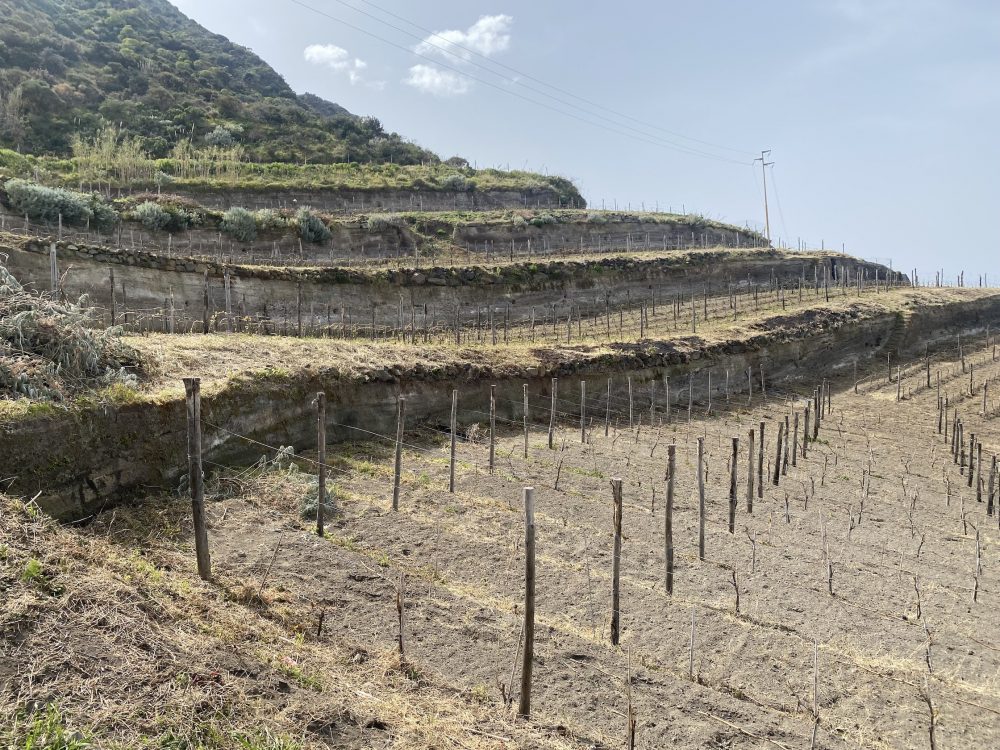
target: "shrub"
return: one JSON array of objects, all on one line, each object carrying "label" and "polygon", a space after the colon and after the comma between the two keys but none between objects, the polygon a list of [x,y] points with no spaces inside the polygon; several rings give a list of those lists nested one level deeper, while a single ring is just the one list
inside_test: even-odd
[{"label": "shrub", "polygon": [[91,224],[95,229],[105,231],[110,230],[117,222],[119,218],[117,211],[110,205],[103,200],[100,195],[95,193],[91,195],[90,204],[90,209],[92,213],[92,217]]},{"label": "shrub", "polygon": [[269,231],[283,228],[287,226],[288,222],[280,213],[271,209],[261,209],[255,212],[254,217],[258,231]]},{"label": "shrub", "polygon": [[529,222],[534,226],[539,227],[558,223],[558,219],[553,215],[548,213],[544,213],[533,217]]},{"label": "shrub", "polygon": [[464,176],[460,174],[453,174],[444,178],[441,184],[445,189],[459,191],[467,191],[470,187],[469,180]]},{"label": "shrub", "polygon": [[90,206],[92,199],[89,195],[59,188],[51,188],[21,179],[15,178],[6,182],[4,186],[11,205],[18,213],[40,221],[57,222],[61,214],[64,223],[68,224],[83,225],[94,216]]},{"label": "shrub", "polygon": [[224,212],[220,224],[221,231],[230,235],[239,242],[251,242],[255,240],[257,235],[257,227],[254,214],[242,207],[232,207]]},{"label": "shrub", "polygon": [[140,222],[146,228],[150,230],[161,230],[166,229],[172,220],[171,214],[157,203],[150,201],[146,201],[132,210],[131,217],[135,220]]},{"label": "shrub", "polygon": [[374,214],[367,217],[365,221],[365,227],[369,233],[378,233],[387,230],[389,227],[397,225],[397,221],[394,217],[384,214]]},{"label": "shrub", "polygon": [[312,212],[309,208],[303,207],[298,210],[296,214],[296,219],[298,226],[299,235],[305,241],[313,243],[321,243],[327,241],[332,238],[332,233],[319,217]]},{"label": "shrub", "polygon": [[604,224],[608,223],[608,217],[603,213],[593,212],[588,214],[587,219],[588,223],[600,224]]}]

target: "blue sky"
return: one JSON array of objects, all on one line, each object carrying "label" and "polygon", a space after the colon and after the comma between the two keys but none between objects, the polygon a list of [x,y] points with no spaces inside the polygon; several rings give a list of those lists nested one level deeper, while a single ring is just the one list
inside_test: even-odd
[{"label": "blue sky", "polygon": [[316,93],[357,113],[377,116],[385,126],[447,157],[458,153],[480,166],[508,166],[560,174],[574,179],[592,205],[681,208],[739,224],[763,225],[760,168],[751,159],[768,147],[775,165],[768,171],[772,237],[847,250],[864,257],[891,260],[897,269],[919,268],[925,278],[940,266],[951,276],[965,268],[968,279],[986,271],[1000,282],[998,207],[1000,199],[1000,4],[993,0],[801,0],[628,2],[592,10],[582,3],[511,0],[445,0],[428,3],[373,0],[173,0],[178,7],[206,27],[254,50],[278,70],[295,90]]}]

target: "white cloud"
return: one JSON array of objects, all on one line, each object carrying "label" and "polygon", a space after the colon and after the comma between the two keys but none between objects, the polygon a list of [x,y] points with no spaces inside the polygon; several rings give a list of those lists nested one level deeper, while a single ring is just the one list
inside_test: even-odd
[{"label": "white cloud", "polygon": [[439,96],[453,96],[465,94],[471,89],[471,80],[457,73],[444,70],[432,65],[418,64],[410,68],[408,77],[403,82],[423,92]]},{"label": "white cloud", "polygon": [[[454,68],[466,69],[476,54],[490,57],[509,49],[511,37],[509,32],[513,19],[510,15],[481,16],[474,24],[464,30],[452,29],[437,32],[428,36],[413,48],[416,53],[427,58],[438,58]],[[418,64],[411,67],[404,82],[420,91],[439,96],[456,96],[469,92],[473,86],[472,80],[458,71],[448,70],[433,64]]]},{"label": "white cloud", "polygon": [[427,37],[414,48],[417,53],[425,55],[433,55],[451,60],[457,59],[468,62],[474,52],[487,57],[508,50],[511,38],[509,30],[513,20],[512,16],[500,14],[492,16],[483,16],[466,30],[448,30],[437,32]]},{"label": "white cloud", "polygon": [[303,52],[304,59],[313,64],[325,66],[337,72],[346,74],[351,85],[363,84],[381,90],[385,85],[385,81],[367,81],[362,73],[368,66],[367,62],[359,58],[352,57],[347,50],[333,44],[313,44],[306,47]]}]

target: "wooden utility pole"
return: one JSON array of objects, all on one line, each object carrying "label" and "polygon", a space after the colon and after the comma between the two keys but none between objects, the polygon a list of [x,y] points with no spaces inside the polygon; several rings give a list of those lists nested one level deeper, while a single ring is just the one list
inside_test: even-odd
[{"label": "wooden utility pole", "polygon": [[774,162],[770,162],[766,161],[767,156],[772,152],[769,150],[761,150],[761,157],[754,159],[754,162],[760,161],[762,170],[765,217],[765,226],[766,230],[765,235],[769,243],[771,239],[769,221],[769,212],[766,181],[766,167],[773,166]]}]

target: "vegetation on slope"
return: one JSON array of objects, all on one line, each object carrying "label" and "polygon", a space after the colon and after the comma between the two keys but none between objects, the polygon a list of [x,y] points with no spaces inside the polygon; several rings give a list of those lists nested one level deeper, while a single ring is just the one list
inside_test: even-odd
[{"label": "vegetation on slope", "polygon": [[0,0],[0,144],[25,152],[70,155],[76,133],[93,134],[110,122],[137,137],[142,149],[155,157],[166,157],[179,142],[222,147],[240,144],[250,160],[265,162],[390,162],[407,165],[438,160],[434,154],[384,130],[377,118],[355,116],[338,106],[311,95],[297,96],[277,72],[249,50],[203,28],[163,0]]},{"label": "vegetation on slope", "polygon": [[45,400],[62,400],[68,395],[91,387],[133,383],[144,367],[142,355],[121,340],[121,330],[117,328],[99,328],[96,317],[82,299],[74,304],[26,291],[4,266],[0,264],[0,399],[24,397]]}]

